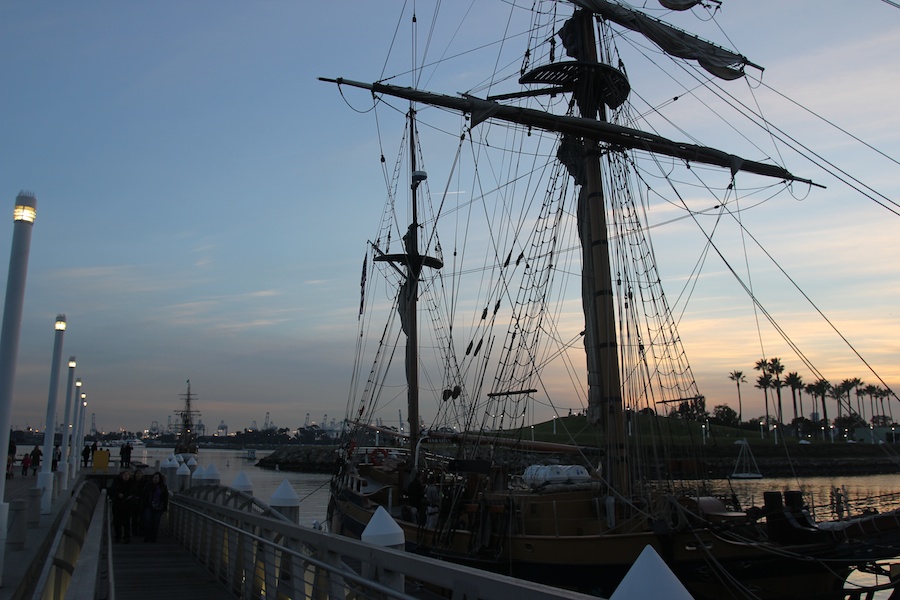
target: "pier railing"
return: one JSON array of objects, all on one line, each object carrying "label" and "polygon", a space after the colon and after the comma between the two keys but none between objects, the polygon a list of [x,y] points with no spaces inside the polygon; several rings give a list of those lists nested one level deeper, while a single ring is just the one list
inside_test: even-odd
[{"label": "pier railing", "polygon": [[426,558],[395,549],[379,547],[298,525],[261,502],[244,493],[218,485],[206,485],[185,490],[171,498],[168,522],[169,532],[225,587],[237,598],[335,600],[376,598],[385,599],[442,598],[480,600],[586,600],[594,597]]}]

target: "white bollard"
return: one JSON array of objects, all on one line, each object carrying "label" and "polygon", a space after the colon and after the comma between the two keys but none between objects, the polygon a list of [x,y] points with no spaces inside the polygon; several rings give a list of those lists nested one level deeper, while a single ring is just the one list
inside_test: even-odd
[{"label": "white bollard", "polygon": [[207,466],[204,472],[204,483],[211,485],[219,485],[221,481],[221,476],[218,470],[214,464]]},{"label": "white bollard", "polygon": [[234,489],[248,494],[252,496],[253,494],[253,485],[249,478],[244,471],[240,471],[233,480],[230,487]]},{"label": "white bollard", "polygon": [[[405,546],[405,536],[403,530],[383,507],[380,505],[364,530],[361,536],[362,541],[378,546],[403,550]],[[368,563],[363,565],[363,576],[379,582],[395,590],[403,592],[405,585],[405,578],[402,573],[383,570],[379,571],[375,564]]]},{"label": "white bollard", "polygon": [[183,464],[176,470],[176,491],[180,492],[188,489],[191,485],[191,479],[192,475],[187,465]]},{"label": "white bollard", "polygon": [[271,507],[289,519],[295,524],[299,524],[299,497],[294,490],[289,481],[285,478],[273,494],[268,503]]}]

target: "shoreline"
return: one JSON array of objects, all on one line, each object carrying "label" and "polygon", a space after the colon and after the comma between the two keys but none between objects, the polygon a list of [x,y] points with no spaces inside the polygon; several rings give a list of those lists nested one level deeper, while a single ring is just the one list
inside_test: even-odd
[{"label": "shoreline", "polygon": [[[787,453],[784,447],[752,446],[755,459],[761,473],[768,478],[809,477],[900,474],[900,455],[892,455],[878,445],[859,445],[787,446]],[[333,473],[336,462],[337,445],[294,445],[279,447],[256,463],[257,467],[285,471],[315,473]],[[733,471],[738,452],[737,448],[720,446],[704,448],[702,461],[705,465],[705,477],[724,480]],[[542,462],[542,455],[531,455],[524,462],[531,464]],[[688,470],[699,476],[699,469],[693,467]]]}]

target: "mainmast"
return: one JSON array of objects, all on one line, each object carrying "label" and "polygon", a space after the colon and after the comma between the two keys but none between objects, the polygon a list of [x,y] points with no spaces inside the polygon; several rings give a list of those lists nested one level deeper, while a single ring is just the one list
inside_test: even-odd
[{"label": "mainmast", "polygon": [[[583,180],[578,199],[577,221],[582,250],[582,301],[585,320],[585,344],[588,378],[588,421],[604,429],[607,454],[606,477],[612,487],[627,498],[631,491],[625,443],[625,432],[615,314],[615,298],[612,283],[605,203],[601,175],[600,147],[596,139],[582,136],[580,144],[583,160]],[[621,98],[605,91],[607,78],[600,76],[606,72],[598,63],[592,16],[586,11],[577,11],[567,25],[577,29],[581,42],[576,59],[587,65],[596,65],[597,69],[586,66],[580,69],[573,96],[583,118],[606,121],[604,98]],[[571,174],[579,179],[577,171]]]}]

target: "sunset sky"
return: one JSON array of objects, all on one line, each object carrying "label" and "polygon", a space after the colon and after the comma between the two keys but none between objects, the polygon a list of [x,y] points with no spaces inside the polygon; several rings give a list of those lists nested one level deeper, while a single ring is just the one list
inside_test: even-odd
[{"label": "sunset sky", "polygon": [[[98,430],[143,429],[172,417],[189,378],[208,430],[223,421],[234,431],[269,419],[280,428],[344,416],[355,339],[361,260],[384,194],[372,117],[352,110],[366,105],[364,92],[346,99],[318,76],[372,81],[382,76],[401,1],[298,2],[216,0],[137,2],[48,2],[0,3],[0,214],[10,215],[19,189],[34,191],[37,201],[11,425],[44,429],[55,315],[64,312],[69,320],[62,358],[74,355]],[[878,0],[724,2],[718,20],[728,37],[706,22],[704,33],[766,67],[759,94],[771,103],[765,115],[853,177],[896,202],[900,188],[900,10]],[[829,186],[761,207],[747,216],[762,244],[888,385],[900,389],[900,245],[896,204],[883,207],[844,186],[819,167],[791,156],[785,158],[789,170]],[[712,261],[680,328],[707,405],[737,402],[729,371],[745,371],[744,412],[762,414],[762,394],[752,388],[754,362],[765,352],[811,381],[813,377],[768,327],[760,338],[747,300],[736,301],[734,280]],[[876,384],[875,376],[808,307],[792,308],[802,297],[786,279],[770,284],[760,277],[757,291],[829,380],[857,377]],[[683,240],[693,226],[663,204],[650,213],[663,275],[675,281],[668,294],[677,295],[696,258]],[[0,275],[6,274],[12,227],[12,219],[0,223]],[[499,26],[511,3],[502,3],[479,22],[486,31]],[[778,269],[755,251],[755,267],[771,274]],[[480,9],[481,2],[442,8],[451,13]],[[770,91],[769,87],[822,117],[822,121]],[[825,122],[837,124],[872,147],[839,133]],[[65,372],[58,395],[60,416],[65,395]],[[417,2],[421,14],[430,14],[432,2]],[[680,25],[689,28],[691,15],[678,15]],[[453,95],[466,87],[437,89]]]}]

